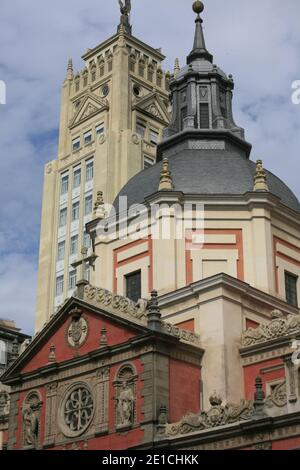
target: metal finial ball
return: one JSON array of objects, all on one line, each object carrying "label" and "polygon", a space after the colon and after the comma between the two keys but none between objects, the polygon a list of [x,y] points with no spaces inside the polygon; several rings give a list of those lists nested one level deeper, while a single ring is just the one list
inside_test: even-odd
[{"label": "metal finial ball", "polygon": [[202,13],[204,9],[204,5],[202,1],[198,0],[193,3],[193,11],[197,14],[198,14]]}]

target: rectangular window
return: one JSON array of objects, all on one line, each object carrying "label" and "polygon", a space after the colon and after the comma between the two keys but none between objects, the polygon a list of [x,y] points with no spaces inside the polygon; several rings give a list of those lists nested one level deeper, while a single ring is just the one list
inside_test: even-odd
[{"label": "rectangular window", "polygon": [[76,168],[75,170],[74,168],[73,183],[73,189],[80,187],[81,183],[81,168]]},{"label": "rectangular window", "polygon": [[87,132],[84,135],[84,144],[86,145],[91,143],[92,141],[92,132],[91,130]]},{"label": "rectangular window", "polygon": [[146,130],[146,126],[144,124],[137,122],[136,127],[136,133],[139,134],[143,139],[145,136]]},{"label": "rectangular window", "polygon": [[74,271],[70,271],[69,276],[69,290],[72,290],[76,288],[77,278],[77,274],[76,270],[72,270]]},{"label": "rectangular window", "polygon": [[93,179],[94,169],[94,165],[93,161],[91,161],[86,163],[86,182],[92,181]]},{"label": "rectangular window", "polygon": [[90,195],[85,198],[85,215],[90,215],[92,212],[92,207],[93,199],[92,195]]},{"label": "rectangular window", "polygon": [[104,125],[103,123],[101,124],[97,126],[96,125],[95,131],[96,129],[96,134],[99,135],[104,133]]},{"label": "rectangular window", "polygon": [[89,282],[90,282],[90,267],[89,263],[86,263],[84,269],[84,280],[85,280]]},{"label": "rectangular window", "polygon": [[293,306],[298,307],[297,285],[298,278],[296,275],[286,272],[285,273],[285,279],[286,299],[287,303]]},{"label": "rectangular window", "polygon": [[158,143],[159,135],[159,133],[151,129],[150,130],[150,142],[155,145],[159,144]]},{"label": "rectangular window", "polygon": [[210,125],[209,120],[209,104],[207,103],[201,103],[200,106],[200,128],[203,129],[209,129]]},{"label": "rectangular window", "polygon": [[71,237],[70,246],[70,256],[74,256],[78,254],[78,235],[74,235],[76,236]]},{"label": "rectangular window", "polygon": [[58,243],[57,261],[61,261],[64,260],[65,256],[65,241]]},{"label": "rectangular window", "polygon": [[72,147],[73,151],[76,151],[80,149],[80,137],[77,138],[72,141]]},{"label": "rectangular window", "polygon": [[187,116],[187,107],[183,107],[181,110],[181,128],[183,131],[184,127],[184,121]]},{"label": "rectangular window", "polygon": [[91,246],[91,240],[90,235],[86,232],[84,232],[83,240],[84,248],[89,249]]},{"label": "rectangular window", "polygon": [[[2,340],[0,340],[0,364],[2,365],[6,365],[7,358],[7,347],[6,342],[5,342]],[[1,375],[1,371],[0,373]]]},{"label": "rectangular window", "polygon": [[136,271],[138,272],[132,273],[130,274],[125,277],[126,283],[126,297],[130,299],[135,302],[137,302],[141,297],[141,271]]},{"label": "rectangular window", "polygon": [[69,178],[68,174],[63,174],[61,178],[61,195],[64,195],[68,193],[69,182]]},{"label": "rectangular window", "polygon": [[64,208],[60,210],[59,221],[59,227],[62,228],[60,227],[65,227],[67,222],[67,208]]},{"label": "rectangular window", "polygon": [[56,278],[56,296],[58,296],[63,295],[64,285],[64,277],[63,275]]},{"label": "rectangular window", "polygon": [[77,202],[72,205],[72,222],[78,220],[79,218],[79,214],[80,204],[81,203]]},{"label": "rectangular window", "polygon": [[154,163],[155,163],[153,159],[147,156],[144,156],[144,169],[147,169],[154,165]]}]

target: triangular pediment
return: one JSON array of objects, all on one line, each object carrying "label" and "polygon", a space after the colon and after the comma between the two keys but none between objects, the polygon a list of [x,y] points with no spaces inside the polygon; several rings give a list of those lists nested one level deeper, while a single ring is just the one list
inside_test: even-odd
[{"label": "triangular pediment", "polygon": [[[3,382],[8,384],[21,374],[31,374],[37,371],[57,368],[60,363],[74,360],[80,356],[86,356],[93,352],[98,351],[101,347],[114,348],[149,332],[144,312],[146,307],[139,308],[130,300],[101,289],[91,288],[85,292],[84,298],[72,297],[66,302],[44,327],[42,331],[36,335],[30,344],[21,355],[2,376]],[[80,323],[76,323],[78,315]]]},{"label": "triangular pediment", "polygon": [[161,121],[167,125],[169,123],[170,117],[168,110],[165,104],[159,95],[155,91],[142,98],[137,100],[134,104],[133,109],[137,110],[144,114],[146,114],[151,117],[157,119]]},{"label": "triangular pediment", "polygon": [[72,119],[70,125],[71,128],[76,126],[76,125],[80,124],[90,118],[93,117],[104,110],[109,110],[109,104],[106,99],[97,97],[94,93],[89,93],[83,100],[80,105],[78,109]]}]

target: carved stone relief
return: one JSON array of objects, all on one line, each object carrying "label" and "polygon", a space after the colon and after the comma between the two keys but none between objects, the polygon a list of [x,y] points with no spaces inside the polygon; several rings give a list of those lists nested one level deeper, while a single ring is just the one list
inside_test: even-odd
[{"label": "carved stone relief", "polygon": [[92,391],[88,385],[82,381],[74,384],[70,387],[67,390],[60,405],[59,416],[60,426],[64,435],[68,437],[77,437],[83,434],[87,429],[91,423],[95,412],[95,400]]},{"label": "carved stone relief", "polygon": [[41,411],[42,403],[40,395],[38,391],[33,391],[28,394],[23,403],[22,409],[23,431],[23,447],[26,449],[38,449],[40,442],[40,415]]},{"label": "carved stone relief", "polygon": [[115,395],[116,411],[116,427],[119,429],[125,429],[134,425],[136,421],[136,380],[137,378],[134,367],[130,364],[126,364],[121,367],[118,372],[116,376],[116,380],[114,382]]}]

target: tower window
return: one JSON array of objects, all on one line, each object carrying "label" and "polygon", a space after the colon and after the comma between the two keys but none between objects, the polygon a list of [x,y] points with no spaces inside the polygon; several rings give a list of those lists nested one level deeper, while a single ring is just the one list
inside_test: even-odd
[{"label": "tower window", "polygon": [[126,283],[126,297],[130,299],[135,302],[137,302],[141,297],[141,271],[137,271],[128,275],[125,277]]},{"label": "tower window", "polygon": [[201,103],[200,106],[200,128],[203,129],[209,129],[210,125],[209,120],[209,104],[207,103]]},{"label": "tower window", "polygon": [[2,340],[0,340],[0,364],[2,365],[6,365],[6,361],[7,349],[6,343]]},{"label": "tower window", "polygon": [[80,204],[79,202],[75,202],[72,206],[72,221],[75,221],[79,219],[79,214]]},{"label": "tower window", "polygon": [[73,189],[80,187],[81,183],[81,168],[77,168],[74,170],[73,181]]},{"label": "tower window", "polygon": [[155,145],[159,144],[158,143],[159,133],[155,131],[150,129],[150,142]]},{"label": "tower window", "polygon": [[78,253],[78,235],[74,235],[76,236],[71,237],[70,248],[70,255],[73,256],[77,255]]},{"label": "tower window", "polygon": [[91,239],[90,235],[86,232],[84,232],[83,239],[84,248],[89,249],[91,246]]},{"label": "tower window", "polygon": [[69,274],[69,290],[72,290],[76,288],[77,278],[77,274],[76,270],[71,270]]},{"label": "tower window", "polygon": [[93,179],[94,168],[94,164],[93,161],[90,161],[86,163],[86,182],[92,181]]},{"label": "tower window", "polygon": [[296,275],[286,272],[285,273],[285,281],[286,299],[287,303],[293,306],[298,307],[297,285],[298,278]]},{"label": "tower window", "polygon": [[184,120],[187,116],[187,108],[186,106],[182,108],[181,111],[181,128],[183,131],[184,127]]},{"label": "tower window", "polygon": [[86,145],[91,143],[92,141],[92,132],[91,130],[87,132],[84,135],[84,144]]},{"label": "tower window", "polygon": [[143,139],[145,136],[146,130],[146,126],[143,124],[139,122],[137,122],[136,126],[136,130],[137,134],[139,134]]},{"label": "tower window", "polygon": [[90,267],[89,263],[86,263],[84,269],[84,280],[85,280],[89,282],[90,282]]},{"label": "tower window", "polygon": [[154,161],[153,159],[147,156],[144,156],[144,169],[147,169],[153,166],[155,162]]},{"label": "tower window", "polygon": [[65,254],[65,241],[61,242],[58,245],[57,261],[61,261],[64,260]]},{"label": "tower window", "polygon": [[85,215],[88,215],[92,213],[92,205],[93,199],[92,195],[90,195],[85,198]]},{"label": "tower window", "polygon": [[62,175],[61,182],[61,195],[64,195],[68,193],[69,179],[69,177],[67,173],[66,175]]},{"label": "tower window", "polygon": [[96,134],[99,135],[103,134],[104,132],[104,125],[103,123],[99,125],[97,125],[95,131],[96,129]]},{"label": "tower window", "polygon": [[60,210],[59,221],[59,227],[62,228],[60,227],[65,227],[67,222],[67,208],[64,208]]},{"label": "tower window", "polygon": [[63,294],[64,286],[64,276],[62,275],[63,276],[58,276],[56,279],[56,296],[59,296]]},{"label": "tower window", "polygon": [[72,144],[72,148],[74,152],[79,150],[80,148],[80,137],[79,137],[75,139],[73,139]]}]

